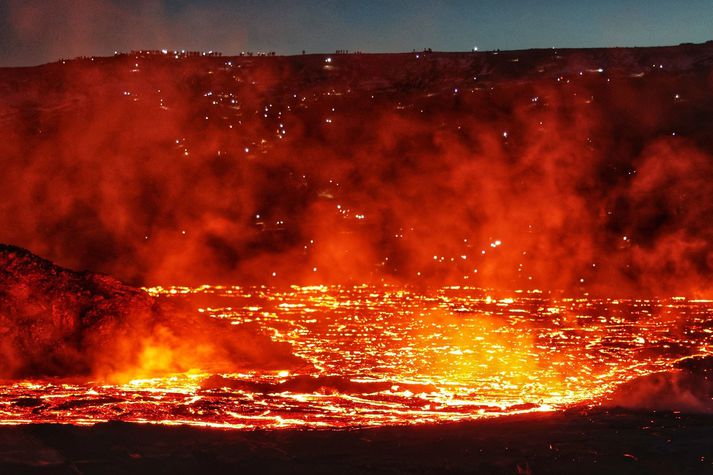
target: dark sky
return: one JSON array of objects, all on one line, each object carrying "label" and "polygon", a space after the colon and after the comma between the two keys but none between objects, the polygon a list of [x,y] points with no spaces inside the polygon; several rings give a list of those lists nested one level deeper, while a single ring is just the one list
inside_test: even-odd
[{"label": "dark sky", "polygon": [[540,0],[481,0],[459,1],[415,0],[362,0],[358,1],[300,0],[277,1],[163,0],[0,0],[0,66],[30,65],[83,55],[110,55],[116,50],[163,49],[217,50],[229,54],[245,51],[275,51],[279,54],[293,54],[301,52],[330,52],[336,49],[360,50],[365,52],[406,51],[430,47],[436,50],[465,51],[477,46],[480,50],[547,47],[643,46],[677,44],[683,42],[703,42],[713,38],[713,0],[668,1],[660,0]]}]

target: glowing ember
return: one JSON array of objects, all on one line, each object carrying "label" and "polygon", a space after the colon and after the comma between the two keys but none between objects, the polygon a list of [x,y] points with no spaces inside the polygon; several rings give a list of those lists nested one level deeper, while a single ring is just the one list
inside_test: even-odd
[{"label": "glowing ember", "polygon": [[473,288],[450,287],[429,291],[390,286],[321,286],[288,288],[205,286],[195,288],[150,288],[149,293],[187,301],[206,317],[254,324],[274,339],[291,343],[296,353],[315,366],[296,371],[270,371],[215,375],[191,372],[160,378],[131,381],[123,385],[106,385],[59,380],[23,381],[0,386],[0,419],[2,423],[51,422],[87,424],[110,420],[246,428],[317,427],[345,427],[461,420],[520,412],[556,410],[579,404],[594,405],[615,386],[634,377],[669,368],[676,359],[695,354],[710,354],[713,347],[712,302],[679,298],[656,300],[569,298],[536,291],[506,294]]}]

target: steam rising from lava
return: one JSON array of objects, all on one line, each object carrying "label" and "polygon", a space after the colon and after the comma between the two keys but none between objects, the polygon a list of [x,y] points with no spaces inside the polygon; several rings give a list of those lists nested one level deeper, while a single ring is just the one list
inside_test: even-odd
[{"label": "steam rising from lava", "polygon": [[712,397],[713,393],[713,384],[710,379],[713,371],[713,362],[710,357],[684,358],[675,365],[677,369],[669,372],[654,373],[628,382],[618,387],[605,401],[605,405],[629,408],[700,413],[713,413]]},{"label": "steam rising from lava", "polygon": [[248,368],[281,369],[303,366],[304,362],[292,356],[289,345],[270,342],[269,338],[246,326],[235,326],[194,315],[186,309],[157,300],[140,290],[124,285],[110,277],[89,273],[77,273],[60,268],[19,248],[0,244],[0,323],[2,327],[0,342],[0,378],[21,378],[51,376],[89,376],[111,381],[123,382],[130,379],[191,370],[233,372]]},{"label": "steam rising from lava", "polygon": [[387,280],[423,284],[464,283],[490,287],[583,289],[607,294],[706,292],[713,260],[710,220],[713,216],[712,142],[705,126],[713,116],[710,66],[700,60],[713,48],[709,44],[668,49],[512,52],[499,54],[337,55],[328,63],[320,55],[285,58],[175,58],[173,54],[135,54],[0,71],[3,173],[0,177],[0,241],[16,243],[70,267],[105,272],[135,283],[271,282],[289,283]]}]

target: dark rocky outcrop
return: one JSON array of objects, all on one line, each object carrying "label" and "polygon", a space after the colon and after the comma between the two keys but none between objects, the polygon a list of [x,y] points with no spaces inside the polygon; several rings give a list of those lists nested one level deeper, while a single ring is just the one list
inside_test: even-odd
[{"label": "dark rocky outcrop", "polygon": [[142,290],[124,284],[109,276],[64,269],[21,248],[0,244],[0,378],[26,378],[44,376],[85,376],[116,379],[197,368],[208,371],[229,371],[248,367],[289,368],[304,363],[291,355],[289,346],[276,343],[250,328],[232,325],[202,317],[189,309],[152,297]]},{"label": "dark rocky outcrop", "polygon": [[692,413],[713,413],[713,357],[707,356],[696,356],[679,360],[671,371],[656,373],[640,377],[619,386],[605,401],[605,406],[613,406],[631,409],[638,409],[678,411]]}]

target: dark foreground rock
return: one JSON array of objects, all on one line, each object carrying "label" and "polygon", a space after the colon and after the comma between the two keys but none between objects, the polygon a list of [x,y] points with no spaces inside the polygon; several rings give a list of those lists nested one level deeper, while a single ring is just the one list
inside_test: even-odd
[{"label": "dark foreground rock", "polygon": [[377,428],[346,431],[291,431],[247,432],[111,423],[88,427],[36,425],[0,428],[0,473],[102,474],[210,473],[345,474],[369,473],[384,474],[444,473],[453,474],[587,474],[610,473],[645,474],[696,474],[713,473],[713,417],[650,412],[596,411],[588,413],[533,414],[478,422],[429,426]]},{"label": "dark foreground rock", "polygon": [[15,246],[0,245],[0,378],[27,378],[45,376],[87,376],[119,379],[136,376],[146,376],[168,371],[179,371],[195,368],[228,371],[246,367],[277,368],[292,368],[305,363],[291,355],[289,346],[275,343],[248,327],[238,327],[203,317],[191,311],[152,297],[142,290],[128,286],[108,276],[64,269]]}]

